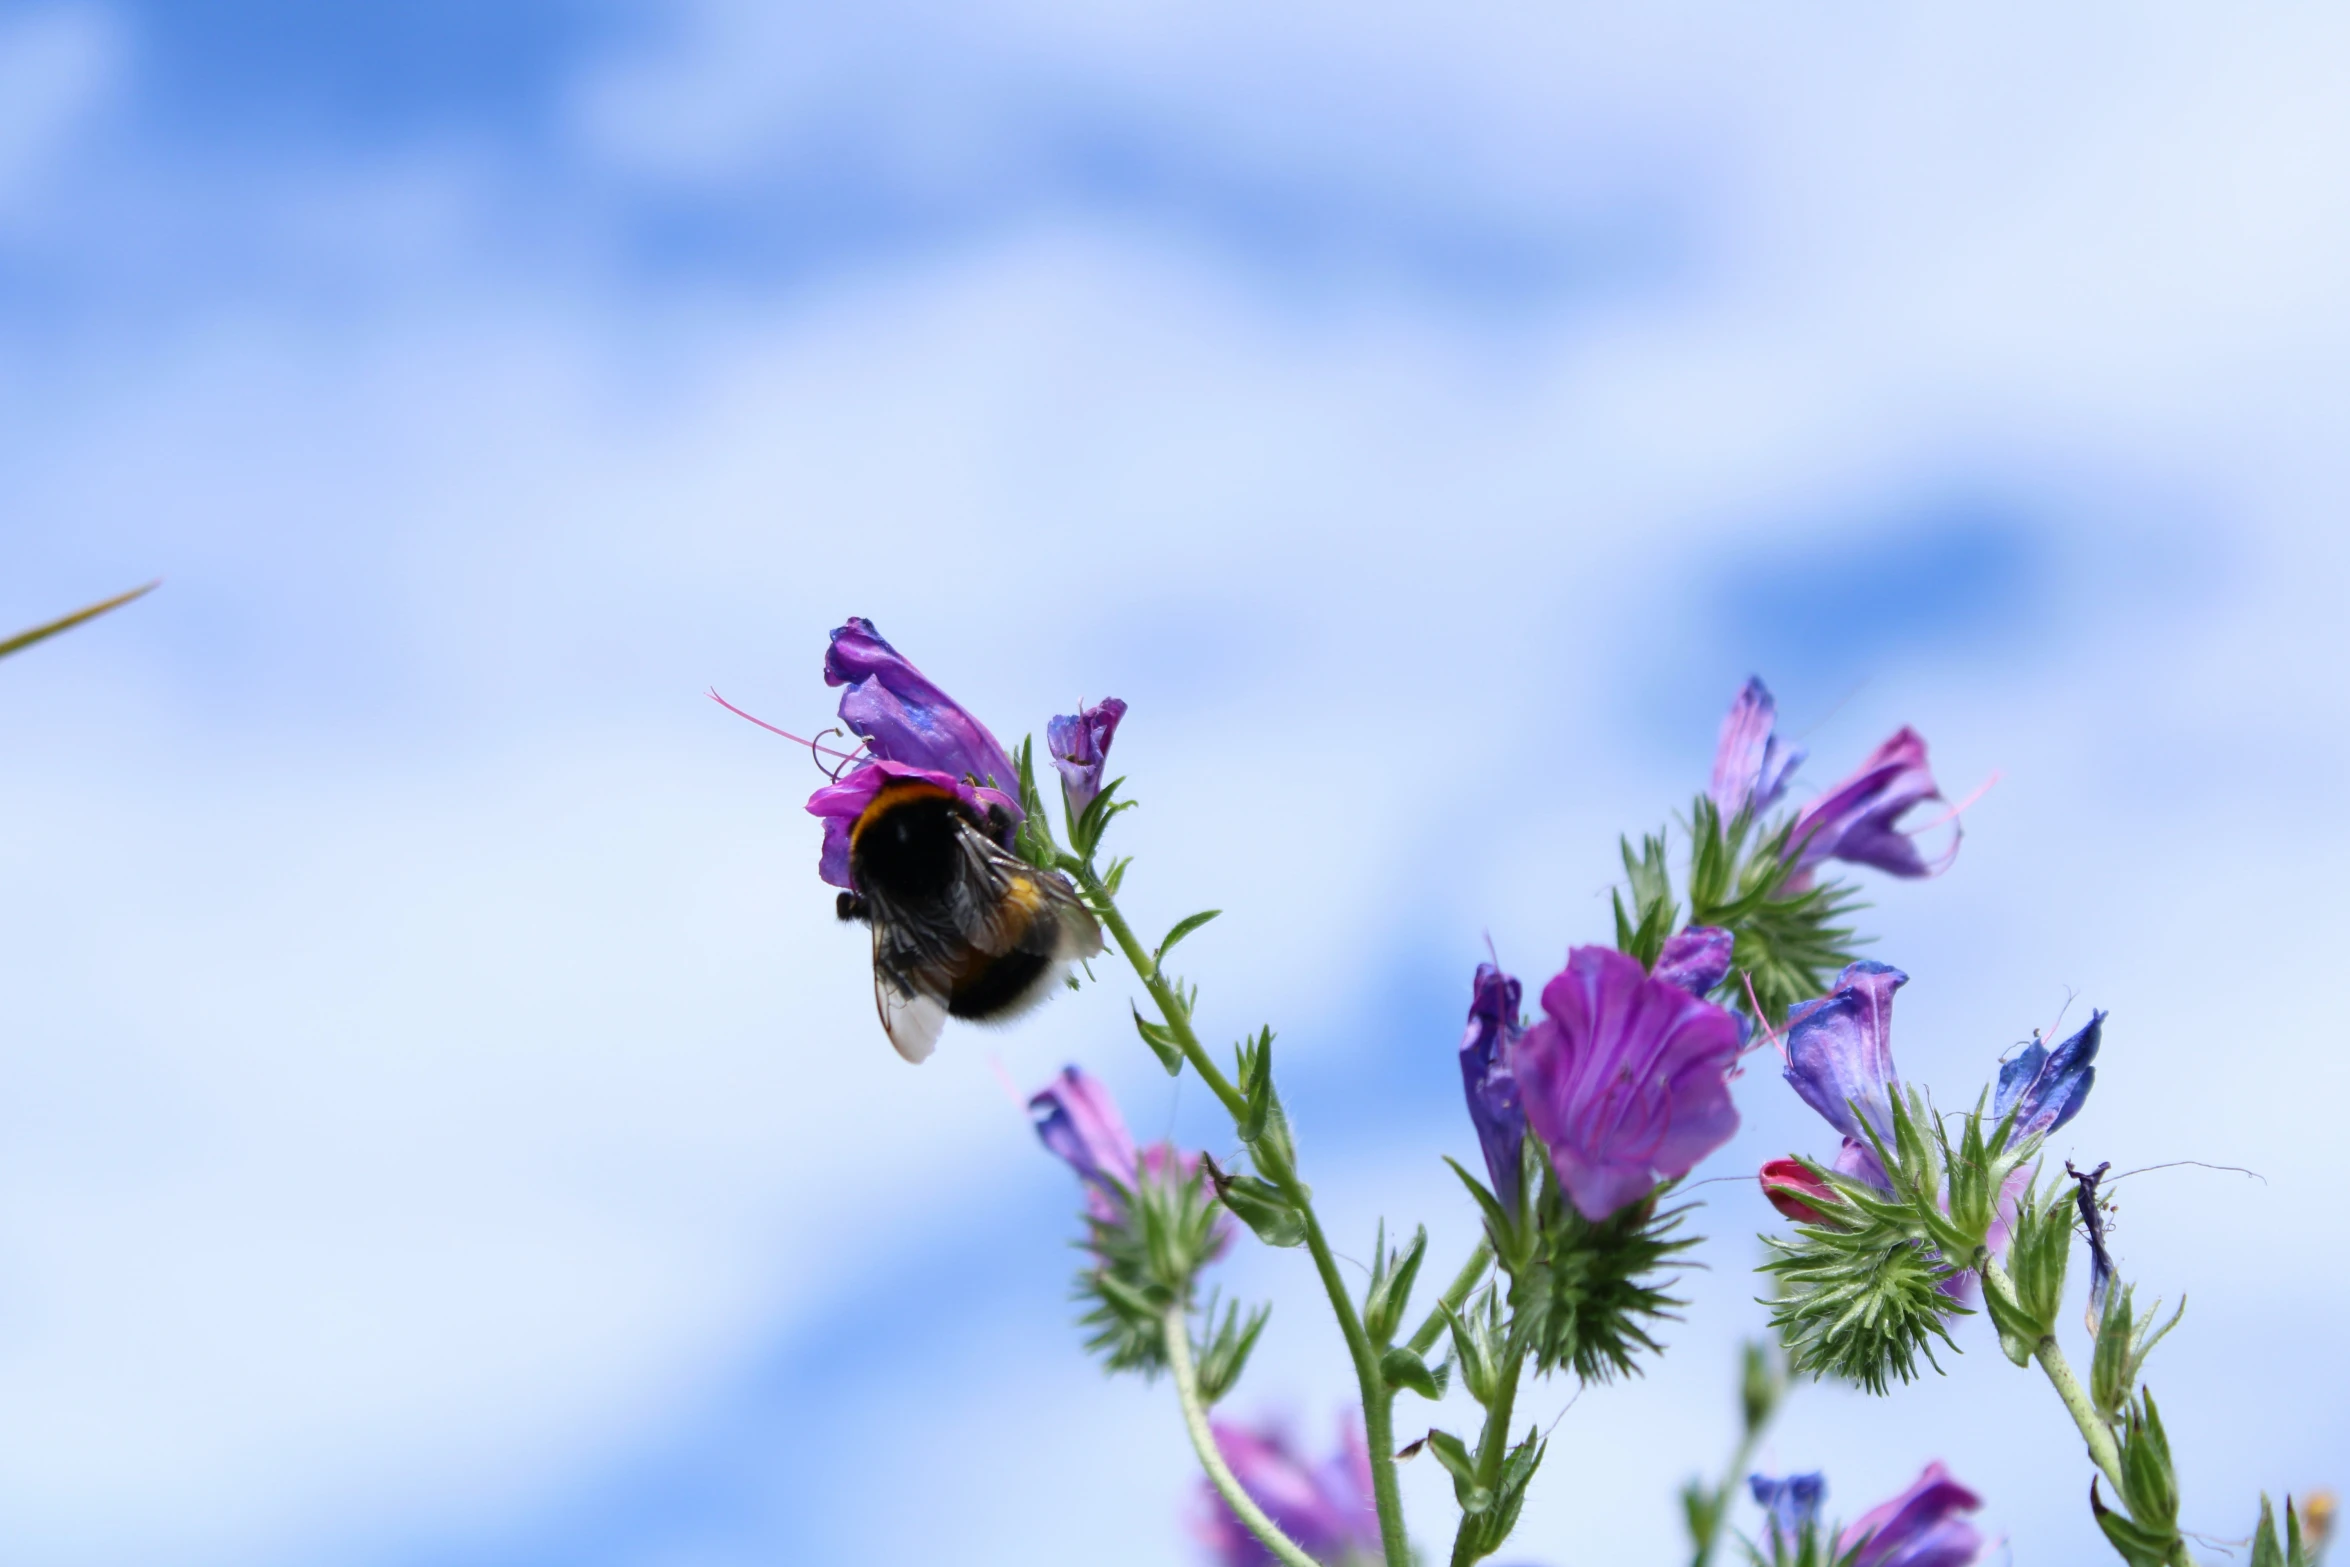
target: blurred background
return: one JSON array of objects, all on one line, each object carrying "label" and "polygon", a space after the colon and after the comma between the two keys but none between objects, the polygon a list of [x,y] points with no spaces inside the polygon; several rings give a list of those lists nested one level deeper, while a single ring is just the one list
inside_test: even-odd
[{"label": "blurred background", "polygon": [[[1114,1083],[1139,1134],[1229,1140],[1131,1036],[1122,976],[907,1068],[874,1025],[864,944],[815,880],[810,758],[712,707],[705,686],[803,734],[831,721],[824,632],[861,613],[1008,738],[1105,693],[1126,697],[1128,906],[1146,927],[1222,906],[1185,952],[1211,1038],[1273,1023],[1308,1168],[1342,1251],[1367,1259],[1375,1220],[1428,1221],[1442,1278],[1474,1229],[1440,1154],[1473,1155],[1452,1053],[1484,943],[1533,983],[1606,931],[1616,832],[1656,827],[1705,782],[1720,709],[1758,671],[1811,751],[1799,803],[1911,721],[1953,795],[1999,772],[1949,876],[1911,886],[1863,872],[1878,955],[1910,971],[1894,1037],[1905,1073],[1962,1102],[2031,1028],[2112,1010],[2098,1090],[2053,1153],[2166,1168],[2119,1187],[2115,1244],[2127,1274],[2191,1309],[2150,1372],[2179,1449],[2189,1528],[2241,1541],[2259,1496],[2350,1479],[2342,1187],[2346,535],[2350,480],[2350,24],[2325,7],[1977,6],[1960,16],[1859,6],[776,5],[758,0],[67,0],[0,6],[0,629],[163,576],[158,594],[0,668],[0,1556],[35,1567],[678,1567],[758,1562],[1189,1563],[1194,1471],[1168,1388],[1100,1376],[1069,1322],[1076,1191],[1007,1096],[1075,1060]],[[1555,1444],[1511,1557],[1553,1564],[1676,1560],[1678,1483],[1727,1457],[1765,1206],[1741,1178],[1704,1189],[1707,1246],[1669,1355],[1631,1386],[1530,1395]],[[1769,1442],[1767,1468],[1822,1468],[1846,1518],[1946,1459],[2018,1564],[2105,1560],[2062,1409],[1972,1321],[1945,1375],[1884,1399],[1806,1388]],[[1350,1379],[1304,1261],[1243,1246],[1221,1279],[1277,1309],[1232,1410],[1328,1444]],[[1703,1176],[1826,1141],[1772,1070],[1739,1084],[1745,1129]],[[1449,1483],[1427,1462],[1404,1470],[1424,1545],[1450,1535]]]}]

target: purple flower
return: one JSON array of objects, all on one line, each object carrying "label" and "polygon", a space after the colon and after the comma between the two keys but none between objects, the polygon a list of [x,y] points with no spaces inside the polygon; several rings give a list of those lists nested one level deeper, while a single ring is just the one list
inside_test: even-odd
[{"label": "purple flower", "polygon": [[1829,858],[1870,865],[1898,876],[1923,877],[1940,873],[1955,859],[1960,835],[1954,818],[1950,848],[1935,862],[1926,861],[1911,836],[1898,828],[1901,817],[1914,806],[1942,795],[1927,765],[1925,741],[1906,725],[1872,752],[1851,777],[1798,813],[1789,842],[1798,878]]},{"label": "purple flower", "polygon": [[1530,1126],[1546,1148],[1553,1171],[1579,1212],[1596,1223],[1644,1196],[1663,1178],[1680,1176],[1733,1135],[1739,1122],[1726,1082],[1739,1053],[1739,1032],[1729,1013],[1644,972],[1638,961],[1609,947],[1571,948],[1566,968],[1546,985],[1541,997],[1546,1016],[1509,1046],[1508,1059]]},{"label": "purple flower", "polygon": [[825,821],[819,876],[832,885],[850,889],[849,852],[852,827],[886,780],[901,777],[922,778],[954,793],[981,818],[999,824],[1006,846],[1023,813],[1013,793],[1017,774],[1007,754],[984,725],[935,686],[861,618],[853,617],[833,631],[825,662],[826,683],[849,686],[838,707],[841,720],[864,739],[870,754],[808,799],[807,810]]},{"label": "purple flower", "polygon": [[1125,1191],[1133,1185],[1139,1164],[1136,1147],[1105,1084],[1072,1065],[1064,1068],[1051,1083],[1031,1096],[1027,1104],[1038,1136],[1046,1148],[1065,1160],[1088,1185],[1088,1206],[1105,1222],[1116,1222]]},{"label": "purple flower", "polygon": [[1888,1143],[1892,1137],[1891,1102],[1900,1085],[1890,1051],[1889,1031],[1893,992],[1908,980],[1906,974],[1883,963],[1862,960],[1842,971],[1833,994],[1791,1007],[1784,1041],[1788,1060],[1783,1074],[1800,1096],[1851,1142],[1868,1149],[1866,1127]]},{"label": "purple flower", "polygon": [[1106,757],[1119,723],[1128,709],[1122,699],[1108,698],[1098,705],[1082,708],[1075,716],[1054,716],[1047,723],[1047,749],[1062,778],[1067,804],[1072,816],[1081,815],[1100,791]]},{"label": "purple flower", "polygon": [[1863,1515],[1839,1534],[1836,1550],[1839,1557],[1858,1548],[1851,1567],[1966,1567],[1977,1560],[1984,1542],[1976,1529],[1957,1514],[1974,1511],[1981,1505],[1979,1497],[1950,1478],[1943,1464],[1935,1462],[1904,1492]]},{"label": "purple flower", "polygon": [[1774,1558],[1791,1551],[1806,1530],[1816,1525],[1825,1492],[1824,1474],[1816,1472],[1773,1479],[1758,1473],[1749,1476],[1750,1490],[1756,1502],[1766,1510],[1774,1537]]},{"label": "purple flower", "polygon": [[1473,983],[1473,999],[1459,1053],[1469,1114],[1475,1127],[1495,1194],[1509,1213],[1517,1213],[1521,1150],[1527,1123],[1509,1063],[1509,1053],[1523,1032],[1520,1020],[1521,983],[1488,963],[1477,966]]},{"label": "purple flower", "polygon": [[[1309,1465],[1278,1426],[1256,1429],[1216,1421],[1211,1428],[1217,1447],[1244,1491],[1291,1540],[1319,1562],[1331,1565],[1380,1559],[1381,1543],[1367,1448],[1362,1433],[1350,1424],[1342,1427],[1339,1452],[1317,1465]],[[1211,1548],[1217,1567],[1261,1567],[1276,1560],[1203,1480],[1201,1508],[1194,1528],[1199,1539]]]},{"label": "purple flower", "polygon": [[[1198,1156],[1164,1142],[1138,1150],[1106,1085],[1073,1065],[1065,1067],[1048,1085],[1031,1096],[1027,1104],[1038,1136],[1046,1148],[1067,1162],[1085,1183],[1088,1210],[1097,1221],[1110,1226],[1123,1223],[1126,1196],[1139,1181],[1172,1175],[1188,1179],[1198,1170]],[[1213,1252],[1220,1255],[1231,1234],[1228,1218],[1218,1215]]]},{"label": "purple flower", "polygon": [[1711,797],[1725,820],[1748,808],[1758,817],[1769,810],[1784,794],[1788,778],[1807,753],[1799,746],[1782,744],[1775,735],[1775,701],[1759,677],[1751,677],[1735,699],[1721,727],[1710,790]]},{"label": "purple flower", "polygon": [[1703,998],[1727,977],[1732,963],[1735,938],[1728,929],[1708,926],[1689,926],[1665,941],[1653,971],[1653,976]]},{"label": "purple flower", "polygon": [[2097,1011],[2087,1025],[2052,1051],[2038,1038],[2002,1066],[1994,1099],[1994,1114],[2002,1117],[2015,1110],[2014,1137],[2044,1136],[2067,1124],[2079,1111],[2096,1077],[2093,1064],[2100,1045],[2104,1012]]},{"label": "purple flower", "polygon": [[1016,788],[1017,773],[1007,753],[989,730],[886,642],[868,620],[854,616],[832,632],[825,662],[826,684],[847,686],[838,710],[843,723],[866,740],[874,757],[936,772],[1005,792]]}]

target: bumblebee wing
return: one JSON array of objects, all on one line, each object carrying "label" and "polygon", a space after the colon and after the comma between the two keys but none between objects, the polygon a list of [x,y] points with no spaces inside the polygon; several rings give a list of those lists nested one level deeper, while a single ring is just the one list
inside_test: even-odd
[{"label": "bumblebee wing", "polygon": [[909,1063],[918,1064],[934,1052],[948,1014],[943,1000],[900,984],[881,959],[880,939],[877,934],[874,988],[877,1016],[894,1049]]},{"label": "bumblebee wing", "polygon": [[1067,880],[1057,872],[1041,870],[1015,857],[975,828],[961,834],[962,862],[950,902],[955,922],[972,945],[991,955],[1027,950],[1067,961],[1089,957],[1103,950],[1099,926]]}]

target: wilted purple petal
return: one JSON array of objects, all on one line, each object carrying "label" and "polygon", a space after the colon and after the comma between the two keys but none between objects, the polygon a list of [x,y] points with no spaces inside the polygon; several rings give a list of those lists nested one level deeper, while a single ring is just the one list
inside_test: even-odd
[{"label": "wilted purple petal", "polygon": [[1983,1543],[1980,1534],[1958,1514],[1979,1509],[1980,1498],[1950,1478],[1944,1464],[1932,1463],[1906,1491],[1865,1514],[1842,1531],[1836,1544],[1839,1557],[1859,1547],[1851,1567],[1967,1567],[1979,1557]]},{"label": "wilted purple petal", "polygon": [[1824,1473],[1814,1472],[1779,1478],[1767,1477],[1758,1473],[1749,1476],[1750,1490],[1756,1502],[1765,1509],[1774,1532],[1791,1548],[1807,1527],[1816,1524],[1825,1493]]},{"label": "wilted purple petal", "polygon": [[1720,927],[1690,926],[1666,940],[1652,973],[1653,977],[1679,987],[1698,997],[1706,996],[1728,976],[1733,957],[1734,939],[1732,932]]},{"label": "wilted purple petal", "polygon": [[2100,1046],[2104,1012],[2098,1010],[2081,1030],[2052,1050],[2037,1038],[2002,1067],[1994,1099],[1994,1114],[2003,1118],[2012,1109],[2017,1113],[2013,1137],[2044,1136],[2065,1125],[2078,1113],[2095,1079],[2093,1063]]},{"label": "wilted purple petal", "polygon": [[[930,681],[881,637],[869,621],[853,616],[832,632],[824,666],[827,684],[848,686],[838,709],[843,723],[866,740],[874,757],[989,786],[1009,796],[1017,787],[1017,773],[1006,751],[980,721]],[[1016,823],[1022,813],[1014,799],[1010,815]]]},{"label": "wilted purple petal", "polygon": [[1775,701],[1759,677],[1752,677],[1734,700],[1721,728],[1709,794],[1726,820],[1749,806],[1758,817],[1782,797],[1788,777],[1806,756],[1802,747],[1781,743],[1775,735]]},{"label": "wilted purple petal", "polygon": [[945,773],[885,760],[866,760],[845,772],[836,782],[820,787],[807,799],[806,810],[824,821],[819,867],[820,878],[841,888],[853,888],[850,864],[852,828],[882,788],[893,780],[919,780],[952,793],[984,820],[994,808],[1011,808],[1016,813],[1016,803],[998,791],[973,785]]},{"label": "wilted purple petal", "polygon": [[1106,757],[1120,721],[1128,709],[1122,699],[1108,698],[1098,705],[1082,707],[1077,715],[1054,716],[1047,723],[1047,750],[1062,778],[1069,809],[1073,816],[1081,814],[1100,791]]},{"label": "wilted purple petal", "polygon": [[1886,964],[1866,961],[1850,964],[1840,975],[1835,993],[1791,1008],[1784,1038],[1788,1061],[1783,1074],[1801,1097],[1847,1138],[1866,1146],[1864,1123],[1889,1143],[1892,1133],[1890,1105],[1899,1082],[1891,1054],[1889,1037],[1892,996],[1908,976]]},{"label": "wilted purple petal", "polygon": [[1925,741],[1906,725],[1877,748],[1852,776],[1798,814],[1788,843],[1798,876],[1831,858],[1873,866],[1898,876],[1923,877],[1945,870],[1957,852],[1959,832],[1954,819],[1951,846],[1939,860],[1930,864],[1919,851],[1912,837],[1898,828],[1901,817],[1917,803],[1942,797],[1928,766]]},{"label": "wilted purple petal", "polygon": [[1739,1051],[1739,1031],[1729,1013],[1645,973],[1636,960],[1612,948],[1572,948],[1566,967],[1542,991],[1545,1018],[1513,1043],[1507,1054],[1529,1125],[1543,1143],[1562,1187],[1585,1218],[1600,1221],[1647,1194],[1661,1178],[1681,1176],[1734,1133],[1739,1121],[1726,1083]]},{"label": "wilted purple petal", "polygon": [[[1215,1421],[1210,1428],[1222,1456],[1245,1492],[1290,1539],[1319,1562],[1335,1564],[1359,1555],[1377,1560],[1381,1546],[1367,1447],[1361,1432],[1350,1425],[1342,1430],[1339,1452],[1317,1465],[1309,1465],[1277,1426],[1256,1429]],[[1276,1560],[1203,1480],[1195,1533],[1214,1553],[1217,1567],[1261,1567]]]},{"label": "wilted purple petal", "polygon": [[1521,983],[1488,963],[1477,966],[1473,983],[1473,999],[1459,1053],[1469,1114],[1476,1130],[1495,1194],[1511,1214],[1517,1211],[1521,1151],[1526,1123],[1517,1086],[1509,1067],[1509,1050],[1523,1032],[1520,1021]]}]

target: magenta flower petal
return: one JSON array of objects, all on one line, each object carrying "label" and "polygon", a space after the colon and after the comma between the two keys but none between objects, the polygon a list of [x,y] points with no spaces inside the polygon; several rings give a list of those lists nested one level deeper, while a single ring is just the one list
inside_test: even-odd
[{"label": "magenta flower petal", "polygon": [[1928,766],[1925,741],[1906,726],[1876,748],[1851,777],[1798,813],[1789,843],[1798,876],[1831,858],[1872,866],[1898,876],[1922,877],[1940,873],[1955,858],[1960,834],[1954,819],[1949,849],[1933,863],[1926,860],[1911,836],[1899,828],[1904,813],[1926,800],[1943,798]]},{"label": "magenta flower petal", "polygon": [[1865,961],[1847,966],[1830,996],[1799,1004],[1790,1011],[1785,1040],[1788,1063],[1783,1074],[1801,1097],[1846,1137],[1868,1152],[1863,1122],[1883,1140],[1892,1138],[1891,1099],[1899,1084],[1890,1049],[1891,1004],[1894,991],[1908,979],[1904,973],[1885,964]]},{"label": "magenta flower petal", "polygon": [[[1338,1563],[1359,1556],[1378,1559],[1380,1540],[1367,1447],[1361,1432],[1350,1425],[1343,1429],[1338,1452],[1319,1464],[1309,1464],[1279,1427],[1251,1428],[1219,1421],[1210,1426],[1217,1447],[1243,1489],[1288,1537],[1319,1562]],[[1213,1552],[1217,1567],[1261,1567],[1276,1560],[1203,1480],[1195,1533]]]},{"label": "magenta flower petal", "polygon": [[[841,721],[866,740],[873,757],[947,775],[1011,795],[1017,788],[1017,772],[1004,748],[978,719],[942,691],[881,637],[869,621],[853,617],[832,632],[825,662],[826,684],[847,686],[839,707]],[[1015,799],[1011,810],[1015,823],[1021,815]]]},{"label": "magenta flower petal", "polygon": [[1054,716],[1047,723],[1047,750],[1061,776],[1071,815],[1081,815],[1100,791],[1107,755],[1119,723],[1128,709],[1122,699],[1108,698],[1098,705],[1082,707],[1077,715]]},{"label": "magenta flower petal", "polygon": [[1775,701],[1759,677],[1752,677],[1736,697],[1722,724],[1709,794],[1725,819],[1750,806],[1756,817],[1769,810],[1784,794],[1788,777],[1806,756],[1802,747],[1780,743],[1775,734]]},{"label": "magenta flower petal", "polygon": [[1526,1125],[1518,1089],[1509,1067],[1509,1051],[1523,1031],[1520,1019],[1521,983],[1492,964],[1480,964],[1475,971],[1472,1004],[1459,1052],[1467,1104],[1496,1196],[1513,1216],[1516,1211],[1521,1151]]},{"label": "magenta flower petal", "polygon": [[885,760],[867,760],[846,771],[836,782],[818,788],[808,799],[805,809],[825,823],[818,870],[822,881],[843,888],[853,888],[849,859],[852,828],[886,781],[903,778],[918,779],[955,793],[982,821],[1007,808],[1017,821],[1017,803],[995,789],[974,786],[947,773]]},{"label": "magenta flower petal", "polygon": [[1666,940],[1653,971],[1653,976],[1703,998],[1726,978],[1733,962],[1734,934],[1721,927],[1690,926]]},{"label": "magenta flower petal", "polygon": [[1863,1515],[1843,1530],[1837,1541],[1838,1556],[1859,1548],[1852,1567],[1967,1567],[1979,1557],[1983,1543],[1981,1535],[1959,1515],[1980,1508],[1980,1497],[1948,1477],[1945,1465],[1933,1462],[1907,1490]]},{"label": "magenta flower petal", "polygon": [[1578,1211],[1595,1222],[1648,1194],[1660,1179],[1681,1176],[1734,1133],[1739,1121],[1726,1083],[1739,1051],[1739,1030],[1729,1013],[1643,971],[1638,961],[1612,948],[1572,948],[1566,967],[1542,991],[1545,1018],[1512,1044],[1507,1054],[1530,1127],[1545,1145],[1554,1173]]}]

